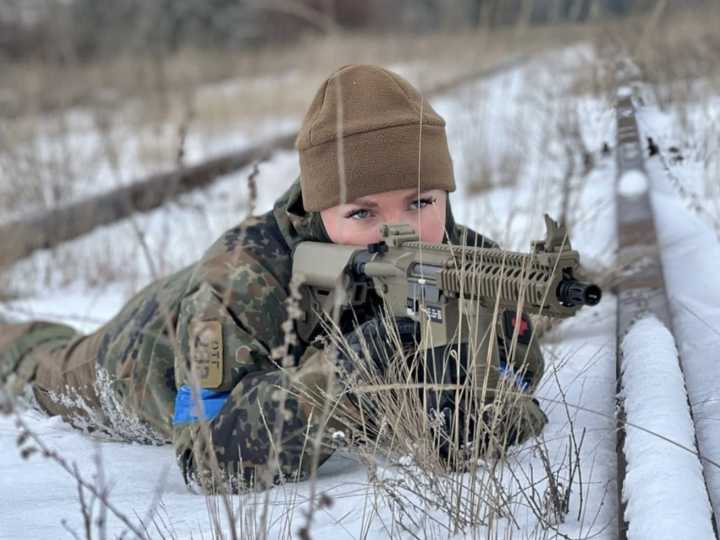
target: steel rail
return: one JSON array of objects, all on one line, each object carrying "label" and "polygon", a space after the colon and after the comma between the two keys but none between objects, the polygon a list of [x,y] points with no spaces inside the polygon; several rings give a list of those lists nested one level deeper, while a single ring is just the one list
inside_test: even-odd
[{"label": "steel rail", "polygon": [[[618,250],[619,265],[623,266],[630,261],[642,261],[636,271],[621,276],[618,285],[616,378],[617,376],[617,452],[618,536],[619,540],[626,540],[628,524],[625,520],[626,505],[623,501],[623,488],[627,466],[624,450],[626,424],[627,420],[620,395],[622,387],[622,340],[635,320],[644,315],[651,314],[663,322],[674,336],[672,317],[667,296],[659,246],[655,229],[655,220],[650,199],[650,179],[645,169],[643,149],[634,106],[630,93],[619,93],[616,108],[617,130],[617,181],[616,185]],[[645,180],[645,189],[628,188],[623,182],[631,174],[636,175],[636,181]],[[717,540],[718,529],[715,515],[711,513],[712,525]],[[688,396],[688,406],[692,423],[696,424]],[[704,474],[702,474],[709,501],[712,500]],[[695,429],[695,452],[701,457]],[[681,375],[685,378],[681,357],[678,361]]]}]

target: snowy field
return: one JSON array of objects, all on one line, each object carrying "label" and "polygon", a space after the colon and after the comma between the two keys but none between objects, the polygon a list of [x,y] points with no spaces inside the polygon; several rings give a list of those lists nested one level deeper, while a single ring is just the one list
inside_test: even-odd
[{"label": "snowy field", "polygon": [[[614,295],[606,290],[601,305],[555,327],[541,339],[548,368],[537,395],[550,420],[539,443],[531,441],[513,451],[506,462],[492,471],[504,507],[481,526],[454,531],[442,501],[422,500],[408,490],[416,476],[407,461],[377,464],[376,478],[350,453],[338,453],[320,468],[315,488],[308,482],[233,499],[241,538],[264,538],[254,529],[266,522],[268,538],[296,538],[306,524],[311,493],[325,493],[332,503],[316,510],[309,532],[315,540],[350,538],[615,538],[617,509],[615,408],[616,330]],[[614,145],[614,104],[603,99],[567,93],[580,66],[593,60],[589,49],[578,48],[539,58],[494,77],[468,84],[431,101],[446,121],[460,190],[451,198],[456,218],[510,249],[528,251],[529,241],[544,236],[543,213],[560,217],[563,186],[571,186],[566,210],[573,245],[587,268],[599,274],[613,266],[616,248],[614,191],[615,160],[598,152],[604,141]],[[104,228],[20,263],[5,278],[10,289],[32,292],[0,307],[1,312],[18,319],[41,318],[62,320],[90,332],[112,317],[133,291],[154,278],[193,262],[216,237],[242,219],[248,209],[247,182],[250,169],[223,178],[201,193],[191,193],[160,209]],[[720,323],[717,278],[720,247],[711,222],[693,212],[667,181],[664,169],[651,162],[655,210],[662,216],[659,232],[682,361],[692,371],[687,384],[697,421],[701,449],[720,463],[720,392],[714,382],[720,379]],[[214,538],[221,535],[212,525],[218,521],[227,532],[228,520],[216,501],[187,492],[170,447],[153,447],[106,441],[81,434],[59,420],[26,409],[18,416],[53,451],[75,466],[83,477],[106,487],[109,501],[133,523],[144,522],[151,538]],[[0,540],[85,537],[85,526],[76,481],[51,460],[35,455],[23,460],[15,441],[19,432],[14,417],[0,416]],[[299,175],[295,153],[280,152],[259,167],[257,212],[267,211],[276,197]],[[665,147],[674,144],[673,118],[648,109],[640,117]],[[584,171],[581,162],[569,169],[567,148],[577,148],[574,125],[593,157],[593,166]],[[117,537],[127,528],[109,512],[92,537]],[[547,459],[554,479],[569,494],[561,513],[552,502]],[[691,189],[700,189],[703,173],[688,160],[672,167],[679,174],[693,171]],[[716,508],[720,502],[720,473],[705,463]],[[241,131],[217,143],[219,147],[233,148],[246,137]],[[404,508],[387,487],[403,492]],[[92,518],[102,515],[96,503]]]}]

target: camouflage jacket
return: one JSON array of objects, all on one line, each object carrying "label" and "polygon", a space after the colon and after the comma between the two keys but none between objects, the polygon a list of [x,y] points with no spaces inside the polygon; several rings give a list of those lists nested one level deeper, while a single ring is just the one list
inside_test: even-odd
[{"label": "camouflage jacket", "polygon": [[[293,247],[303,241],[329,242],[318,213],[304,213],[299,184],[297,180],[266,215],[250,218],[221,236],[198,262],[143,289],[106,327],[97,361],[109,375],[115,407],[149,428],[144,439],[174,440],[177,459],[187,480],[208,484],[208,470],[215,468],[246,483],[255,480],[255,470],[266,465],[277,418],[277,388],[281,375],[272,353],[285,347],[286,302],[290,292]],[[302,476],[307,467],[300,461],[309,454],[304,438],[318,426],[308,426],[308,414],[300,397],[293,395],[284,401],[283,446],[275,477]],[[455,224],[448,204],[446,230],[455,244],[465,232],[468,245],[481,245],[483,238]],[[538,366],[536,376],[542,375],[542,359],[537,345],[532,352]],[[292,358],[300,358],[308,344],[300,343]],[[192,392],[190,381],[194,377],[199,388]],[[136,429],[133,438],[143,438]],[[330,454],[324,451],[321,461]]]}]

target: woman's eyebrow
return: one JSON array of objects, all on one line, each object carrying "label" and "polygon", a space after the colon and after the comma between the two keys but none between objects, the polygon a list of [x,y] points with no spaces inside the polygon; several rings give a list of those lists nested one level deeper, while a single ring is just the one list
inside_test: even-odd
[{"label": "woman's eyebrow", "polygon": [[354,201],[353,202],[347,204],[349,204],[361,206],[367,208],[373,209],[378,207],[378,203],[375,202],[371,200],[358,199]]}]

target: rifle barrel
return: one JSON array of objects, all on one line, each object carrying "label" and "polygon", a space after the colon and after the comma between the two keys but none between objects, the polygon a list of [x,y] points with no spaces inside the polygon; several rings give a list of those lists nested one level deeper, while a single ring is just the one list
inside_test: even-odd
[{"label": "rifle barrel", "polygon": [[602,292],[599,286],[594,284],[584,283],[574,280],[563,280],[558,286],[557,295],[558,299],[564,304],[568,306],[584,305],[591,306],[597,305],[600,301],[602,297]]}]

